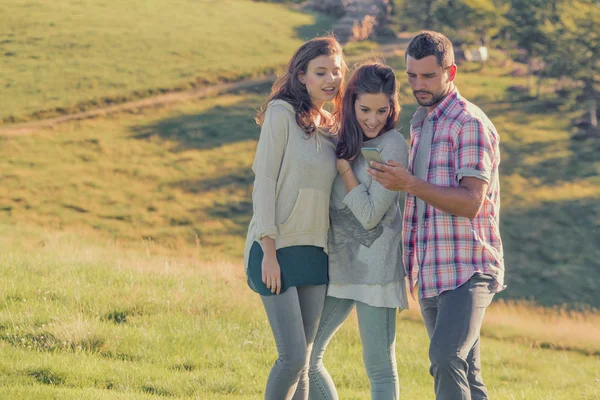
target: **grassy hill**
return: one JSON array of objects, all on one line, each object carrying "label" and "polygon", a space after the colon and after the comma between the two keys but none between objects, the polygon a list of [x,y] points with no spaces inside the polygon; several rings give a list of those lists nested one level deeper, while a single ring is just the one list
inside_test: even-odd
[{"label": "grassy hill", "polygon": [[[246,288],[240,259],[251,208],[252,162],[259,131],[251,119],[270,87],[265,85],[212,98],[116,114],[101,118],[72,122],[22,136],[0,136],[0,373],[0,398],[71,399],[147,399],[163,397],[190,399],[259,399],[275,353],[273,339],[258,297]],[[525,78],[511,77],[512,66],[498,60],[480,71],[473,64],[459,67],[459,91],[489,114],[502,135],[502,231],[506,252],[508,288],[487,311],[483,346],[485,377],[494,399],[600,399],[600,316],[594,312],[571,312],[571,308],[599,307],[600,271],[600,166],[598,141],[571,141],[569,123],[573,115],[561,109],[560,99],[548,91],[541,100],[507,97],[507,87],[523,84]],[[0,80],[4,90],[0,105],[0,120],[34,118],[189,86],[200,82],[238,78],[276,69],[303,38],[331,24],[329,20],[275,5],[238,0],[215,2],[180,0],[173,2],[64,1],[59,4],[33,0],[26,3],[10,0],[0,3],[0,54],[4,54]],[[427,337],[415,304],[410,311],[399,314],[397,352],[403,399],[432,400],[432,383],[427,371]],[[351,320],[338,332],[325,359],[344,399],[368,398],[355,321]],[[403,56],[389,57],[402,83],[402,132],[408,136],[408,121],[416,106],[405,82]],[[354,46],[353,53],[369,50],[373,43]],[[510,299],[530,299],[536,303],[514,303]]]},{"label": "grassy hill", "polygon": [[332,21],[325,17],[291,10],[283,6],[242,0],[212,1],[182,0],[173,1],[65,0],[58,2],[5,0],[0,3],[0,54],[2,61],[0,72],[0,123],[49,116],[147,96],[169,90],[179,90],[203,83],[234,79],[267,72],[287,61],[289,55],[303,40],[331,27]]},{"label": "grassy hill", "polygon": [[[240,262],[215,261],[208,263],[169,252],[146,243],[124,246],[119,243],[98,240],[97,234],[43,232],[40,228],[20,229],[0,225],[0,279],[2,283],[0,315],[0,399],[154,399],[160,397],[211,400],[261,400],[267,375],[275,356],[275,347],[268,323],[258,297],[246,287]],[[535,311],[530,314],[522,307],[510,307],[496,302],[489,308],[483,332],[485,336],[482,349],[486,381],[493,399],[561,400],[596,399],[600,396],[600,366],[597,356],[586,356],[578,352],[553,350],[551,346],[562,343],[600,354],[598,317],[590,316],[586,320]],[[414,303],[413,310],[399,314],[396,349],[403,399],[433,400],[432,379],[428,374],[427,336]],[[362,364],[357,324],[353,316],[338,333],[332,342],[325,361],[337,385],[342,399],[368,399],[368,383]],[[505,329],[512,325],[520,333],[514,337]],[[556,325],[570,334],[561,340]],[[539,332],[528,331],[534,325]]]},{"label": "grassy hill", "polygon": [[[0,190],[0,223],[32,225],[67,231],[92,231],[100,237],[132,242],[146,241],[210,259],[216,256],[239,261],[251,210],[251,186],[253,178],[250,168],[259,131],[251,119],[269,87],[262,86],[250,91],[229,94],[210,99],[186,102],[173,107],[153,109],[67,124],[29,136],[0,138],[0,163],[3,184]],[[482,72],[470,72],[466,65],[459,73],[458,85],[463,95],[474,101],[490,115],[502,136],[502,233],[505,244],[508,288],[500,297],[533,300],[543,305],[600,306],[597,294],[600,288],[599,249],[600,192],[598,143],[594,141],[570,141],[568,123],[570,115],[559,110],[557,99],[550,94],[541,100],[506,100],[506,87],[524,82],[507,74],[510,68],[490,67]],[[397,68],[402,84],[404,109],[402,113],[401,131],[407,134],[408,121],[416,107],[404,82],[402,57],[392,57],[388,61]]]}]

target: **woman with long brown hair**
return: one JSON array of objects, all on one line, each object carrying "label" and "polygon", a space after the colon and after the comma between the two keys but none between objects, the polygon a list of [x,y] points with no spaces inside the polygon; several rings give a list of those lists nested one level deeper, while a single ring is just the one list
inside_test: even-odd
[{"label": "woman with long brown hair", "polygon": [[335,386],[323,363],[323,355],[330,340],[354,308],[356,308],[363,350],[363,359],[371,387],[371,398],[375,400],[397,400],[399,396],[399,384],[395,356],[396,310],[408,308],[400,240],[402,224],[399,202],[402,193],[387,190],[367,174],[368,162],[360,151],[366,147],[380,154],[382,161],[393,160],[406,166],[408,159],[408,147],[404,138],[395,128],[400,113],[396,77],[391,67],[378,62],[361,65],[352,75],[343,96],[341,126],[337,150],[339,175],[334,182],[330,206],[331,228],[329,238],[329,286],[310,361],[310,400],[333,400],[338,398]]},{"label": "woman with long brown hair", "polygon": [[[336,175],[336,146],[329,132],[337,131],[338,109],[341,98],[340,90],[346,69],[340,44],[331,36],[309,40],[295,52],[284,73],[273,86],[270,96],[257,115],[256,121],[262,127],[253,167],[255,175],[253,198],[253,216],[249,226],[245,252],[245,263],[249,286],[260,295],[276,341],[278,358],[271,370],[266,386],[265,400],[306,400],[308,396],[308,359],[321,314],[328,281],[327,237],[329,226],[329,204],[331,188]],[[329,113],[323,107],[326,102],[333,102],[333,112]]]}]

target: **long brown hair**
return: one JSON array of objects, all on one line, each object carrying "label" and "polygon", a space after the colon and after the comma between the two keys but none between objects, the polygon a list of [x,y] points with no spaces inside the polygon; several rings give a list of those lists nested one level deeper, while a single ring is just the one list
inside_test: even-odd
[{"label": "long brown hair", "polygon": [[[339,119],[339,110],[341,102],[343,81],[347,68],[343,56],[341,44],[332,36],[326,36],[312,39],[303,44],[294,54],[287,66],[285,73],[281,75],[273,85],[269,96],[256,115],[255,120],[258,125],[262,126],[268,105],[272,100],[281,99],[291,104],[296,112],[296,122],[309,136],[316,131],[315,114],[320,114],[323,125],[327,125],[336,132]],[[342,64],[342,83],[333,101],[334,108],[331,115],[327,115],[313,105],[306,87],[299,80],[298,73],[306,73],[309,62],[322,55],[333,56],[340,56]]]},{"label": "long brown hair", "polygon": [[354,71],[349,81],[342,100],[339,140],[336,152],[338,158],[349,160],[354,158],[359,153],[364,141],[369,139],[364,134],[357,119],[355,109],[355,102],[360,94],[376,94],[383,93],[389,97],[390,111],[385,125],[377,136],[394,128],[399,118],[400,110],[396,77],[392,68],[381,62],[377,61],[364,64]]}]

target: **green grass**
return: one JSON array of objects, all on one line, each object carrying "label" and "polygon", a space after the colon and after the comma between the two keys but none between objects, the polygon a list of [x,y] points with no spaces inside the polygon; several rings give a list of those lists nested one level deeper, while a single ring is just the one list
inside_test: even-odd
[{"label": "green grass", "polygon": [[[185,102],[172,107],[151,109],[62,125],[30,136],[0,137],[0,164],[3,184],[0,190],[0,223],[42,226],[51,230],[91,231],[99,237],[132,242],[144,240],[154,245],[168,247],[209,259],[217,256],[239,261],[251,212],[252,163],[259,130],[252,121],[253,112],[262,102],[269,87],[262,86],[253,91],[228,94],[212,99]],[[498,297],[530,300],[549,306],[565,304],[574,308],[600,307],[597,294],[600,289],[599,249],[600,193],[598,141],[570,141],[569,120],[573,115],[563,112],[556,118],[558,100],[549,93],[541,100],[506,100],[506,87],[523,82],[507,75],[508,68],[488,68],[482,73],[459,72],[458,84],[463,95],[472,100],[491,116],[502,137],[502,232],[505,246],[508,289]],[[387,59],[399,72],[404,107],[400,130],[408,136],[408,121],[416,107],[404,81],[402,56]]]},{"label": "green grass", "polygon": [[250,216],[251,204],[249,197],[253,179],[251,169],[258,131],[251,119],[252,108],[258,105],[263,96],[250,94],[242,96],[227,95],[211,100],[182,104],[172,109],[149,109],[137,114],[124,114],[105,119],[89,120],[61,126],[55,132],[45,131],[37,135],[0,139],[0,161],[4,185],[0,191],[0,220],[7,223],[42,226],[54,230],[92,230],[102,237],[133,241],[145,240],[173,248],[181,248],[192,243],[205,258],[213,255],[239,257]]},{"label": "green grass", "polygon": [[[264,86],[249,91],[65,124],[26,136],[0,137],[0,296],[0,398],[71,399],[146,399],[164,397],[199,399],[259,399],[276,350],[260,300],[245,286],[240,257],[251,210],[252,163],[259,130],[251,120],[269,88]],[[549,92],[540,100],[506,97],[507,87],[525,82],[510,76],[510,66],[490,65],[478,73],[474,65],[461,66],[458,81],[460,92],[489,113],[502,136],[502,231],[506,252],[508,288],[488,310],[483,331],[484,375],[493,399],[600,399],[600,323],[596,312],[571,312],[571,308],[599,307],[600,191],[598,141],[570,141],[569,119],[575,115],[562,110],[560,101]],[[16,119],[68,111],[190,86],[194,82],[237,78],[267,71],[284,62],[303,37],[308,37],[331,21],[273,5],[233,0],[218,8],[214,2],[126,3],[70,1],[57,5],[39,1],[2,3],[0,7],[0,53],[5,61],[0,76],[4,91],[0,119]],[[432,381],[427,372],[427,337],[416,307],[398,317],[397,353],[403,398],[432,400]],[[356,321],[353,316],[332,341],[326,360],[343,399],[368,399],[368,383],[362,366]],[[404,79],[402,56],[387,58],[399,74],[404,107],[400,130],[408,136],[408,121],[416,107]],[[350,54],[370,51],[374,43],[353,45]],[[219,52],[193,46],[203,40]],[[514,303],[509,299],[530,299],[532,304]],[[233,27],[217,32],[215,26]]]},{"label": "green grass", "polygon": [[[218,261],[206,263],[194,258],[170,255],[157,249],[144,249],[145,243],[124,247],[111,243],[99,243],[95,236],[48,233],[38,230],[0,226],[0,279],[2,283],[0,314],[0,398],[71,399],[147,399],[159,396],[189,399],[260,399],[269,369],[276,356],[271,332],[259,298],[245,286],[241,264]],[[532,348],[531,341],[501,340],[485,337],[483,341],[483,367],[486,381],[493,399],[597,399],[600,394],[600,365],[597,358],[566,351]],[[428,374],[427,337],[422,323],[413,321],[409,314],[401,313],[398,322],[396,348],[403,398],[432,400],[432,380]],[[343,399],[368,399],[368,383],[362,364],[359,337],[356,322],[353,315],[333,339],[325,360]],[[483,330],[495,331],[493,319]]]},{"label": "green grass", "polygon": [[241,0],[213,1],[181,0],[172,1],[64,0],[59,2],[7,0],[0,3],[0,55],[3,61],[0,76],[1,97],[0,102],[0,123],[45,117],[148,96],[165,91],[180,90],[208,82],[237,79],[271,71],[288,60],[292,53],[303,41],[329,29],[333,22],[327,17],[289,10],[286,6]]}]

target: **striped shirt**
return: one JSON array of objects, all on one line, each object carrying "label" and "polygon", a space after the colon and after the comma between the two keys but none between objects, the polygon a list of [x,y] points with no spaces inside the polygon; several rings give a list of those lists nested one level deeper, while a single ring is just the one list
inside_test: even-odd
[{"label": "striped shirt", "polygon": [[[500,194],[498,168],[500,161],[499,136],[493,124],[479,108],[462,98],[456,88],[428,115],[426,108],[420,107],[411,120],[411,138],[408,171],[414,175],[416,154],[421,145],[430,147],[429,152],[419,152],[428,158],[426,182],[445,187],[458,187],[461,179],[468,176],[486,180],[488,187],[483,204],[478,214],[473,220],[441,211],[426,203],[424,212],[419,216],[416,196],[406,193],[403,227],[404,262],[411,289],[419,282],[420,298],[434,297],[445,291],[453,290],[465,283],[476,273],[490,274],[498,281],[497,292],[504,288],[504,258],[499,228]],[[433,133],[431,143],[420,143],[421,130],[427,117]]]}]

